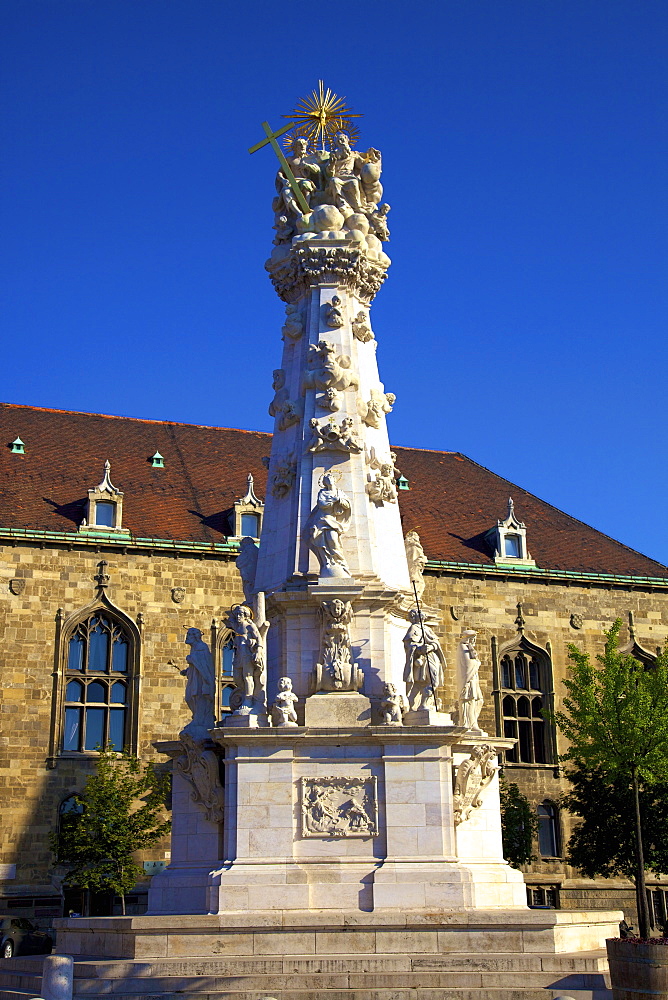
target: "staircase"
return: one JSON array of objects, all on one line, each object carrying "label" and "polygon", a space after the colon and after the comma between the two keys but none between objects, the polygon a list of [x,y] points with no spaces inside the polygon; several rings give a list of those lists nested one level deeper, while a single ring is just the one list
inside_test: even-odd
[{"label": "staircase", "polygon": [[[280,1000],[553,1000],[564,995],[579,1000],[612,1000],[611,990],[607,989],[607,961],[603,951],[568,954],[495,954],[389,955],[311,956],[237,956],[138,960],[76,959],[74,967],[74,1000],[182,1000],[190,996],[199,1000],[255,1000],[271,997]],[[0,962],[0,1000],[25,1000],[40,996],[42,956],[8,959]]]}]

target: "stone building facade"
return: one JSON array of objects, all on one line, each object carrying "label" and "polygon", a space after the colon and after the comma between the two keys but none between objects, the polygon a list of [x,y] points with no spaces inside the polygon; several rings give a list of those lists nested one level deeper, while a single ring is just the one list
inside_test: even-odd
[{"label": "stone building facade", "polygon": [[[225,616],[232,604],[243,600],[242,580],[235,564],[239,537],[260,530],[270,439],[268,434],[3,405],[0,410],[5,446],[0,445],[0,803],[0,912],[43,918],[62,912],[62,894],[48,841],[70,796],[82,787],[95,762],[94,739],[117,739],[146,759],[158,759],[153,743],[173,739],[189,717],[184,701],[185,629],[199,627],[212,648],[217,671],[219,712],[225,712],[229,662]],[[559,705],[569,642],[594,654],[602,650],[602,632],[619,616],[629,627],[626,640],[640,658],[651,659],[668,635],[668,568],[612,540],[458,454],[396,448],[403,532],[417,528],[427,557],[425,605],[438,611],[436,625],[449,666],[443,698],[446,710],[456,703],[454,656],[464,628],[476,629],[485,704],[479,723],[490,733],[518,736],[518,746],[505,762],[505,776],[518,784],[540,814],[541,830],[536,862],[524,872],[531,905],[633,910],[633,892],[628,882],[583,880],[562,861],[571,819],[558,808],[565,783],[556,759],[563,746],[539,714],[542,706]],[[668,883],[649,879],[658,920],[664,916]],[[168,857],[168,843],[145,858],[148,873]]]}]

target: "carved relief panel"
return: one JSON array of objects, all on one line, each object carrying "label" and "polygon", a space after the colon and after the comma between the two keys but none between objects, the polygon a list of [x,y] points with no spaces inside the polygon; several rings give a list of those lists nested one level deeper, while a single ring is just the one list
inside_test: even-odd
[{"label": "carved relief panel", "polygon": [[377,780],[375,776],[363,777],[343,777],[301,778],[302,837],[375,837],[379,834],[378,823]]}]

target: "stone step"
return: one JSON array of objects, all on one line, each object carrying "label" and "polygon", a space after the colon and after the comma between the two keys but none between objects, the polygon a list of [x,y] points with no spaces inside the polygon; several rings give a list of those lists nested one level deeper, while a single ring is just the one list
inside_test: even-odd
[{"label": "stone step", "polygon": [[[607,959],[604,951],[591,952],[554,954],[538,953],[491,953],[479,954],[449,953],[425,956],[370,954],[339,956],[314,955],[279,956],[275,957],[239,955],[216,958],[113,959],[77,958],[74,964],[74,978],[164,977],[169,976],[321,974],[418,971],[431,972],[461,971],[522,972],[607,972]],[[0,962],[0,976],[17,973],[40,976],[45,956],[24,956]]]},{"label": "stone step", "polygon": [[[83,1000],[102,1000],[114,997],[120,1000],[178,1000],[188,996],[202,1000],[262,1000],[268,996],[283,1000],[467,1000],[549,1000],[564,994],[579,1000],[609,1000],[611,994],[605,987],[606,960],[603,952],[573,954],[451,954],[426,956],[392,955],[257,957],[248,956],[196,959],[124,960],[80,959],[75,962],[74,996]],[[40,995],[42,955],[0,962],[0,1000],[27,1000]]]},{"label": "stone step", "polygon": [[[409,987],[353,989],[311,990],[284,990],[269,994],[255,990],[247,990],[197,993],[198,1000],[267,1000],[271,997],[277,1000],[553,1000],[564,995],[561,988],[555,989],[540,987],[526,986],[509,988],[499,987]],[[573,1000],[612,1000],[612,993],[608,990],[576,990],[570,989],[567,996]],[[183,992],[157,992],[152,994],[123,994],[124,1000],[182,1000]],[[32,1000],[33,994],[28,992],[0,991],[0,1000]],[[106,993],[90,995],[91,1000],[104,1000],[110,996]]]}]

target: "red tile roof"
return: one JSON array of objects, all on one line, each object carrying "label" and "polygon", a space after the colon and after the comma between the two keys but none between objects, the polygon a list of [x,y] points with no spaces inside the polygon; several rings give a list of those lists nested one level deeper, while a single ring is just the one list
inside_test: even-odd
[{"label": "red tile roof", "polygon": [[[192,542],[221,542],[229,532],[228,514],[235,500],[245,495],[247,474],[254,474],[257,496],[264,497],[267,476],[261,460],[270,451],[271,435],[267,433],[0,404],[0,527],[75,532],[83,516],[87,490],[101,481],[105,459],[111,460],[111,481],[124,492],[123,524],[136,536]],[[668,578],[668,567],[640,554],[571,517],[460,454],[397,447],[397,464],[410,483],[410,490],[399,492],[404,531],[416,526],[429,559],[491,565],[494,557],[484,536],[506,512],[508,496],[513,496],[517,516],[527,524],[528,547],[539,568]],[[8,444],[19,435],[25,444],[25,455],[11,454]],[[165,459],[165,468],[152,468],[150,459],[157,449]]]}]

